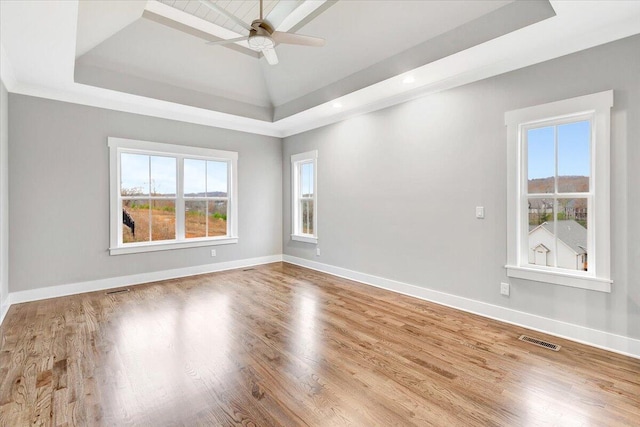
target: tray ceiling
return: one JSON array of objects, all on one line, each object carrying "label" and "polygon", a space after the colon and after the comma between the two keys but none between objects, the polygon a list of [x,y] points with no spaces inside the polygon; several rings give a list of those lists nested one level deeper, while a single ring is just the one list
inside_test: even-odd
[{"label": "tray ceiling", "polygon": [[[289,24],[296,32],[325,38],[327,44],[321,48],[287,45],[276,46],[280,63],[272,67],[244,43],[209,46],[205,41],[237,37],[248,33],[245,29],[197,0],[164,0],[160,2],[148,2],[139,17],[78,57],[75,66],[75,80],[80,83],[147,96],[267,121],[295,114],[310,105],[358,89],[349,78],[370,84],[409,69],[397,55],[446,33],[465,32],[465,26],[475,25],[474,40],[466,40],[458,48],[480,43],[492,36],[505,10],[513,10],[514,0],[480,0],[468,2],[395,0],[391,1],[268,1],[264,3],[266,19],[281,25],[286,18],[306,3],[323,5],[307,15],[301,15],[296,22]],[[259,16],[259,4],[257,0],[238,1],[219,0],[214,3],[249,23]],[[105,20],[104,14],[92,13],[93,2],[81,3],[78,18],[79,28],[92,28],[90,15]],[[554,14],[546,2],[537,2],[544,14],[533,15],[535,21]],[[435,46],[419,54],[423,59],[438,51],[439,47]],[[370,68],[386,62],[386,70],[382,72]],[[462,41],[461,37],[447,41],[449,46]],[[78,39],[93,31],[79,31]],[[318,96],[318,91],[327,90],[327,94]],[[519,20],[523,24],[530,24],[530,20]]]},{"label": "tray ceiling", "polygon": [[[505,0],[501,1],[465,0],[456,1],[314,0],[264,0],[267,19],[280,31],[289,31],[326,38],[326,46],[316,48],[278,44],[279,65],[269,66],[259,53],[249,50],[246,41],[223,46],[206,45],[205,41],[232,38],[245,32],[229,19],[202,7],[197,0],[102,1],[53,0],[45,1],[0,1],[0,73],[8,91],[274,136],[290,135],[430,93],[454,87],[632,35],[640,33],[640,2],[620,1]],[[238,14],[246,23],[258,16],[258,0],[213,0],[220,7]]]}]

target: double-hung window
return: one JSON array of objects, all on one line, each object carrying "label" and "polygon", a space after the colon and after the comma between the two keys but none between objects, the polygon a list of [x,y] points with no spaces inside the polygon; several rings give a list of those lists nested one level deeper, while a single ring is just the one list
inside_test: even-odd
[{"label": "double-hung window", "polygon": [[111,228],[110,251],[112,255],[211,245],[237,243],[237,231],[237,153],[233,152],[109,137],[111,186]]},{"label": "double-hung window", "polygon": [[292,172],[292,240],[301,241],[311,243],[317,243],[317,153],[316,150],[308,152],[302,153],[291,156]]},{"label": "double-hung window", "polygon": [[507,276],[536,281],[610,292],[610,167],[610,109],[613,104],[613,91],[599,93],[509,112],[505,116],[508,134],[508,253]]}]

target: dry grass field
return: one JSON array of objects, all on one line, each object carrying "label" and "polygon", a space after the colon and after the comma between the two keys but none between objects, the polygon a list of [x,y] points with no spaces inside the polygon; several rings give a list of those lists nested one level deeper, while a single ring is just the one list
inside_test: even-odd
[{"label": "dry grass field", "polygon": [[[171,206],[153,206],[150,210],[147,205],[132,206],[125,208],[135,222],[135,237],[128,226],[123,226],[123,242],[125,243],[149,241],[149,226],[151,222],[151,240],[155,241],[175,239],[175,209]],[[203,212],[196,211],[186,213],[186,225],[185,233],[187,238],[207,237],[207,221],[208,223],[208,237],[227,235],[227,225],[226,216],[218,213],[206,216]]]}]

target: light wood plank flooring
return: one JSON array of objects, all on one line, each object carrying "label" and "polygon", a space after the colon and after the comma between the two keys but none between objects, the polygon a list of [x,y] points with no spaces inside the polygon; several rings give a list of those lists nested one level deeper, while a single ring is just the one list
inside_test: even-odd
[{"label": "light wood plank flooring", "polygon": [[[272,425],[435,426],[591,426],[638,425],[640,418],[640,360],[629,358],[284,263],[277,263],[246,270],[237,270],[135,286],[127,293],[108,295],[98,292],[12,306],[0,330],[0,424],[4,426],[50,425],[59,426]],[[559,353],[516,340],[523,332],[563,345]]]}]

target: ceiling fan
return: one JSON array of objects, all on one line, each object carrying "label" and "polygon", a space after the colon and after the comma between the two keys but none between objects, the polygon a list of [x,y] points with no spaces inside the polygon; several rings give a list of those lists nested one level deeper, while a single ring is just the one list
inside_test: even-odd
[{"label": "ceiling fan", "polygon": [[216,12],[227,17],[242,27],[249,31],[248,35],[242,37],[208,42],[207,44],[216,45],[228,44],[246,40],[250,48],[263,54],[270,65],[274,65],[278,64],[278,58],[275,49],[276,44],[290,44],[317,47],[321,47],[325,44],[325,40],[321,38],[303,35],[287,32],[276,31],[270,23],[263,18],[263,0],[260,0],[260,15],[259,19],[255,19],[250,25],[224,9],[218,6],[210,0],[200,0],[201,3]]}]

